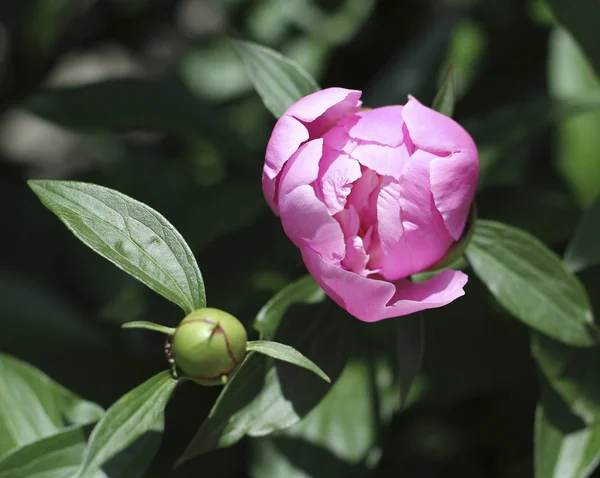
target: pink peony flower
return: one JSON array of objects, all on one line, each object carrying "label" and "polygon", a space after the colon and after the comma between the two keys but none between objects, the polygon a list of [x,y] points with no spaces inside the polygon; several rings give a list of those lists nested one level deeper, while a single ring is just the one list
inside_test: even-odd
[{"label": "pink peony flower", "polygon": [[459,271],[445,270],[425,282],[413,283],[408,276],[426,270],[438,262],[461,236],[467,220],[479,176],[478,150],[468,133],[452,119],[424,106],[411,96],[405,106],[396,105],[361,111],[361,92],[339,88],[329,88],[307,96],[291,106],[276,124],[268,144],[262,182],[264,195],[272,210],[280,216],[285,232],[300,250],[307,269],[328,295],[338,304],[360,320],[370,322],[442,306],[463,295],[468,276]]}]

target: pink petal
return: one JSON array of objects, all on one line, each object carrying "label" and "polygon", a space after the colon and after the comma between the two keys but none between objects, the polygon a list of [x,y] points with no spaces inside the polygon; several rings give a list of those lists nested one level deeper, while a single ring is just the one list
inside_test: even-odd
[{"label": "pink petal", "polygon": [[297,120],[288,116],[283,116],[277,121],[267,146],[265,163],[263,171],[262,182],[263,191],[266,201],[274,212],[278,215],[278,209],[275,198],[276,194],[276,178],[283,168],[285,164],[297,150],[301,144],[309,139],[309,134],[305,126]]},{"label": "pink petal", "polygon": [[404,135],[402,131],[403,121],[402,113],[403,107],[396,104],[396,106],[389,106],[363,111],[357,114],[359,119],[356,125],[350,128],[349,135],[354,138],[383,145],[394,147],[398,146],[402,143]]},{"label": "pink petal", "polygon": [[303,144],[295,153],[287,163],[283,171],[280,175],[279,190],[278,198],[280,202],[288,194],[298,187],[304,185],[308,185],[314,182],[318,178],[319,170],[319,166],[323,153],[323,139],[316,139]]},{"label": "pink petal", "polygon": [[452,119],[425,106],[410,96],[409,100],[402,112],[412,143],[418,148],[434,154],[446,156],[452,152],[469,151],[470,155],[477,155],[475,144],[467,132],[457,123]]},{"label": "pink petal", "polygon": [[357,145],[359,141],[349,136],[349,130],[358,122],[359,118],[357,115],[353,115],[346,118],[337,123],[334,127],[327,131],[323,136],[326,146],[333,149],[344,152],[347,154],[351,154]]},{"label": "pink petal", "polygon": [[395,293],[390,302],[395,303],[393,307],[402,308],[401,304],[408,301],[415,302],[427,302],[429,308],[434,308],[446,305],[464,294],[463,288],[466,284],[468,280],[468,276],[462,272],[448,269],[441,272],[429,280],[419,283],[415,283],[405,280],[395,282],[397,288]]},{"label": "pink petal", "polygon": [[361,103],[360,99],[362,92],[355,90],[349,90],[341,88],[328,88],[309,95],[301,99],[290,107],[284,114],[286,116],[291,116],[305,123],[313,123],[311,127],[311,137],[320,136],[334,124],[346,117],[359,111]]},{"label": "pink petal", "polygon": [[366,253],[362,238],[358,236],[354,236],[346,241],[346,255],[342,263],[343,267],[357,274],[365,276],[369,273],[366,268],[370,256]]},{"label": "pink petal", "polygon": [[352,157],[356,158],[362,165],[376,172],[381,175],[391,176],[397,179],[399,178],[406,163],[409,157],[409,153],[404,145],[393,147],[359,141],[355,148],[351,152]]},{"label": "pink petal", "polygon": [[416,284],[404,279],[395,283],[362,276],[343,269],[336,265],[325,262],[316,253],[306,249],[302,251],[303,259],[310,273],[327,294],[339,305],[361,321],[372,322],[388,318],[401,316],[427,309],[440,307],[449,303],[464,294],[463,288],[467,281],[467,276],[460,271],[445,270],[430,280]]},{"label": "pink petal", "polygon": [[[378,261],[385,260],[389,265],[379,264],[382,273],[386,278],[390,275],[388,271],[402,268],[402,262],[409,259],[401,253],[394,256],[393,252],[399,248],[399,242],[403,243],[404,229],[401,218],[400,195],[401,190],[399,182],[389,177],[383,180],[377,199],[377,225],[379,240],[379,244],[383,257],[379,256]],[[389,264],[391,262],[395,263],[393,265]]]},{"label": "pink petal", "polygon": [[356,236],[358,233],[360,226],[360,219],[358,214],[354,206],[350,205],[349,207],[339,212],[335,217],[341,225],[345,238]]},{"label": "pink petal", "polygon": [[430,175],[431,189],[436,206],[443,218],[447,229],[455,240],[459,239],[463,231],[475,193],[479,176],[479,161],[476,151],[465,150],[443,158],[432,159]]},{"label": "pink petal", "polygon": [[344,238],[340,224],[328,213],[325,205],[317,198],[312,185],[304,185],[298,187],[281,199],[279,204],[283,228],[292,241],[303,253],[307,250],[319,255],[326,263],[339,262],[345,257],[345,245]]},{"label": "pink petal", "polygon": [[320,164],[319,180],[317,190],[317,195],[326,205],[329,213],[333,215],[344,209],[347,198],[352,189],[352,184],[362,176],[360,165],[356,160],[343,153],[330,149],[326,149]]},{"label": "pink petal", "polygon": [[376,216],[375,203],[381,179],[374,171],[365,168],[361,178],[356,181],[353,186],[352,191],[348,197],[347,201],[355,208],[361,218],[361,222],[366,226],[365,230],[376,221]]},{"label": "pink petal", "polygon": [[419,150],[409,159],[399,182],[387,177],[382,186],[377,202],[378,231],[380,240],[381,254],[375,267],[381,268],[381,273],[386,279],[393,280],[403,278],[415,273],[422,272],[442,258],[454,241],[446,229],[441,213],[436,209],[430,189],[429,177],[430,165],[435,156]]}]

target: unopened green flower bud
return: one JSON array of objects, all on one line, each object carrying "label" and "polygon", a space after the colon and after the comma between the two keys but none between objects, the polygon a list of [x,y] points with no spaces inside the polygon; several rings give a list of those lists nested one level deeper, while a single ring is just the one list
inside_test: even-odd
[{"label": "unopened green flower bud", "polygon": [[221,310],[210,308],[203,308],[193,312],[184,318],[177,328],[173,337],[171,351],[176,364],[187,377],[203,385],[219,385],[225,383],[241,363],[246,353],[247,333],[240,321],[233,316]]}]

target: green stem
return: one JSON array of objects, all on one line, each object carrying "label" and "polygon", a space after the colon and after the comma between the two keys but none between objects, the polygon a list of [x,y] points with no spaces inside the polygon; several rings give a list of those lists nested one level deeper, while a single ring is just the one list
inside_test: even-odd
[{"label": "green stem", "polygon": [[146,321],[132,321],[134,322],[129,322],[122,325],[122,328],[140,328],[154,331],[162,333],[168,335],[173,335],[176,329],[174,328],[168,327],[150,322]]}]

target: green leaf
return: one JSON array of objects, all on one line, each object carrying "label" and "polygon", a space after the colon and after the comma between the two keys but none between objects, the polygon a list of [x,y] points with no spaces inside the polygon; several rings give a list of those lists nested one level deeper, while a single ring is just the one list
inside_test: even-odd
[{"label": "green leaf", "polygon": [[325,299],[325,294],[311,275],[306,275],[284,288],[270,299],[261,309],[254,320],[254,328],[259,331],[262,337],[274,337],[281,320],[290,307],[294,306],[294,304],[314,304],[323,302]]},{"label": "green leaf", "polygon": [[531,343],[532,354],[542,374],[541,400],[536,411],[535,442],[535,458],[536,478],[574,477],[588,477],[600,461],[600,384],[597,379],[597,371],[600,366],[600,348],[577,348],[566,345],[540,334],[534,334]]},{"label": "green leaf", "polygon": [[[0,478],[76,478],[79,474],[87,443],[87,435],[84,427],[73,427],[19,448],[0,459]],[[141,478],[150,465],[152,458],[156,452],[160,443],[160,433],[147,433],[139,439],[131,446],[112,459],[102,470],[95,473],[93,478]]]},{"label": "green leaf", "polygon": [[540,334],[534,334],[531,343],[531,352],[544,378],[561,398],[574,414],[578,416],[587,424],[600,420],[600,383],[597,379],[597,371],[600,366],[600,347],[582,348],[569,346]]},{"label": "green leaf", "polygon": [[91,402],[86,401],[54,382],[42,372],[27,364],[4,354],[0,354],[0,425],[0,457],[13,449],[17,449],[40,439],[57,433],[69,426],[89,424],[99,420],[103,412],[102,408]]},{"label": "green leaf", "polygon": [[156,430],[162,430],[164,417],[164,409],[177,383],[167,370],[156,375],[122,397],[110,407],[92,432],[82,465],[82,470],[78,478],[88,478],[93,477],[96,471],[121,451],[125,449],[146,432]]},{"label": "green leaf", "polygon": [[267,356],[289,363],[293,364],[311,371],[324,380],[329,383],[331,383],[331,379],[313,362],[293,348],[287,345],[269,341],[251,341],[247,343],[247,351],[260,353]]},{"label": "green leaf", "polygon": [[[361,465],[349,463],[338,457],[328,449],[311,443],[312,442],[284,436],[271,436],[252,440],[250,446],[250,474],[251,478],[275,477],[298,478],[343,478],[366,475]],[[340,434],[335,436],[340,439]]]},{"label": "green leaf", "polygon": [[[85,431],[80,427],[68,429],[51,436],[43,438],[20,448],[0,459],[0,478],[74,478],[79,471],[86,443]],[[97,473],[94,478],[106,477],[103,473]]]},{"label": "green leaf", "polygon": [[596,73],[600,75],[600,44],[598,40],[597,28],[600,23],[600,9],[596,0],[581,0],[577,2],[573,2],[569,0],[548,0],[548,3],[552,10],[557,21],[569,30],[581,46],[595,68]]},{"label": "green leaf", "polygon": [[564,401],[546,384],[542,389],[542,398],[536,410],[534,433],[535,478],[588,478],[600,462],[600,421],[587,425],[565,405]]},{"label": "green leaf", "polygon": [[364,461],[375,445],[378,437],[379,423],[379,397],[374,387],[375,373],[368,359],[348,361],[338,380],[325,397],[302,421],[290,428],[276,435],[252,440],[251,445],[252,458],[251,463],[251,476],[255,477],[274,476],[324,478],[345,478],[364,466]]},{"label": "green leaf", "polygon": [[[380,442],[388,424],[400,407],[400,377],[399,370],[401,354],[398,349],[395,336],[396,320],[392,320],[369,324],[356,321],[345,333],[346,340],[352,343],[352,355],[339,378],[324,398],[305,418],[295,425],[268,437],[251,440],[251,475],[257,478],[263,476],[284,476],[292,478],[346,478],[350,476],[365,476],[370,468],[376,465],[381,454]],[[409,319],[405,317],[397,321]]]},{"label": "green leaf", "polygon": [[293,104],[302,98],[320,89],[316,82],[308,73],[292,60],[269,48],[254,43],[236,40],[232,40],[232,44],[244,63],[249,76],[265,106],[275,117],[279,118]]},{"label": "green leaf", "polygon": [[568,246],[565,253],[564,260],[566,267],[572,271],[577,272],[581,271],[589,267],[600,264],[600,243],[598,239],[600,238],[600,195],[595,202],[586,213],[577,228],[574,236]]},{"label": "green leaf", "polygon": [[88,183],[68,181],[35,180],[28,183],[44,204],[61,219],[73,234],[93,250],[158,293],[178,305],[187,313],[205,306],[206,301],[203,280],[194,256],[182,237],[164,217],[146,205],[111,189]]},{"label": "green leaf", "polygon": [[407,317],[402,317],[394,319],[397,337],[398,349],[398,369],[401,401],[400,406],[404,406],[408,398],[412,386],[420,371],[424,353],[424,344],[425,340],[424,331],[424,318],[422,313],[418,313]]},{"label": "green leaf", "polygon": [[[600,163],[598,159],[595,135],[600,128],[600,111],[593,111],[571,118],[566,118],[558,124],[554,136],[553,153],[562,173],[581,204],[589,205],[600,192],[600,185],[596,179],[600,176]],[[560,100],[583,101],[587,98],[600,97],[600,80],[575,40],[567,31],[556,26],[550,34],[548,58],[548,83],[550,92],[553,98]],[[596,7],[600,14],[600,9]]]},{"label": "green leaf", "polygon": [[445,78],[434,99],[431,108],[449,117],[453,116],[456,98],[456,92],[455,75],[453,67],[451,65],[447,71]]},{"label": "green leaf", "polygon": [[120,452],[102,467],[102,472],[109,478],[141,478],[146,476],[147,470],[151,467],[153,460],[161,445],[163,428],[162,416],[151,429],[140,437],[130,446]]},{"label": "green leaf", "polygon": [[576,346],[590,346],[597,343],[591,330],[593,319],[589,302],[585,290],[577,278],[568,271],[558,257],[539,241],[529,234],[516,228],[492,221],[478,220],[475,227],[475,233],[467,251],[467,257],[475,272],[501,304],[513,315],[529,326],[558,340]]},{"label": "green leaf", "polygon": [[[257,354],[250,353],[238,371],[224,388],[208,417],[180,459],[180,463],[215,448],[230,446],[245,436],[263,436],[279,430],[283,430],[297,423],[315,407],[331,388],[315,375],[298,367]],[[327,364],[327,372],[334,382],[341,372],[347,359],[346,342],[344,335],[349,317],[335,305],[321,297],[322,302],[315,303],[318,287],[315,282],[305,278],[291,284],[274,297],[259,314],[255,325],[258,329],[267,331],[262,338],[288,344],[316,363]]]}]

